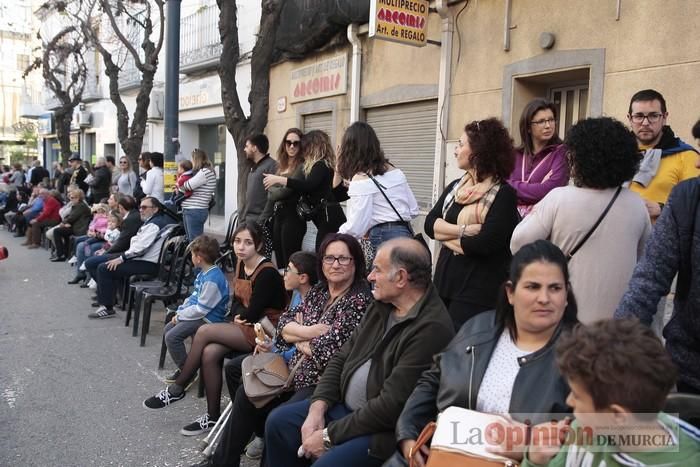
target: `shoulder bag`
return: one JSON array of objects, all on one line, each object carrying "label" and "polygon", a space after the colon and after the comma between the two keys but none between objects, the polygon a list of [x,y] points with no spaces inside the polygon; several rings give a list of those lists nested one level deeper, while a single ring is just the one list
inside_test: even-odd
[{"label": "shoulder bag", "polygon": [[582,239],[581,239],[567,255],[567,262],[571,260],[574,254],[581,248],[594,232],[608,213],[621,191],[622,186],[617,188],[617,189],[612,198],[604,210],[595,223]]},{"label": "shoulder bag", "polygon": [[292,387],[294,375],[306,357],[302,356],[290,370],[282,355],[272,352],[251,354],[242,361],[242,380],[246,396],[256,408],[262,408],[281,394],[287,391]]}]

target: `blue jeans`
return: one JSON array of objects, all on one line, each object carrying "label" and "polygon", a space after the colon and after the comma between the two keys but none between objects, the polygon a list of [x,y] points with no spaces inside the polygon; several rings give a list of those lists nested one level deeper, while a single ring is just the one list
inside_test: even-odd
[{"label": "blue jeans", "polygon": [[182,209],[183,222],[188,241],[191,241],[198,236],[203,234],[204,226],[209,214],[208,209],[204,208],[188,209]]},{"label": "blue jeans", "polygon": [[410,238],[412,235],[411,231],[406,223],[392,222],[379,224],[369,229],[368,236],[370,242],[376,251],[382,243],[394,238],[406,237]]},{"label": "blue jeans", "polygon": [[[284,405],[277,408],[268,416],[265,426],[265,445],[267,465],[293,467],[300,466],[309,466],[312,462],[305,458],[298,458],[297,454],[301,441],[301,427],[306,419],[311,402],[306,400]],[[371,434],[354,438],[334,446],[313,463],[313,467],[356,466],[381,466],[383,461],[368,454],[371,438]],[[328,410],[325,417],[326,423],[342,418],[352,412],[343,404],[337,404]]]},{"label": "blue jeans", "polygon": [[[77,260],[76,265],[76,269],[79,269],[87,257],[90,257],[105,244],[104,240],[89,237],[85,236],[80,236],[75,241],[76,246],[75,251],[75,255]],[[87,246],[88,248],[88,252],[84,251]]]}]

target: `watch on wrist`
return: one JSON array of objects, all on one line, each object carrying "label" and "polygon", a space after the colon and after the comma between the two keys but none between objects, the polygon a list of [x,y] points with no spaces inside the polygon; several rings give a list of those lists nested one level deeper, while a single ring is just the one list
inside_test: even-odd
[{"label": "watch on wrist", "polygon": [[325,450],[329,450],[332,446],[332,444],[328,433],[328,429],[324,428],[322,431],[322,436],[323,446]]}]

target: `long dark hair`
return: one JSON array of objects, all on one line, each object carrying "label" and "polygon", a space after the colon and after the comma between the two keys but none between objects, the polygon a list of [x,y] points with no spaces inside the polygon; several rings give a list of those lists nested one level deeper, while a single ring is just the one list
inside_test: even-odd
[{"label": "long dark hair", "polygon": [[[535,98],[526,105],[522,112],[519,123],[519,129],[521,140],[521,145],[518,149],[526,155],[532,155],[534,152],[534,145],[530,128],[535,114],[542,110],[550,110],[553,114],[556,122],[557,120],[558,109],[552,102],[542,98]],[[550,145],[563,143],[561,139],[558,135],[558,132],[554,132],[553,136],[548,143]]]},{"label": "long dark hair", "polygon": [[546,240],[538,240],[532,243],[525,245],[514,255],[511,262],[508,280],[502,285],[496,310],[496,324],[507,329],[513,339],[517,339],[517,329],[515,321],[513,306],[509,303],[506,291],[508,284],[514,291],[525,267],[535,262],[543,262],[553,264],[559,267],[564,277],[567,294],[567,304],[561,322],[572,325],[578,322],[577,315],[577,303],[571,286],[567,260],[563,252],[554,244]]},{"label": "long dark hair", "polygon": [[234,231],[231,237],[231,243],[232,245],[236,235],[245,230],[248,231],[254,243],[256,251],[260,254],[263,244],[263,236],[261,230],[255,222],[247,223],[244,222],[239,224],[237,228]]},{"label": "long dark hair", "polygon": [[369,124],[362,122],[354,122],[344,133],[337,158],[339,174],[346,179],[351,179],[356,173],[367,173],[373,175],[383,175],[386,171],[388,162],[380,146],[380,143],[375,131]]},{"label": "long dark hair", "polygon": [[[293,172],[299,164],[303,162],[303,147],[302,142],[304,134],[299,128],[289,128],[285,133],[281,141],[277,151],[278,170],[278,174],[289,172]],[[286,149],[286,139],[289,134],[295,134],[300,138],[299,145],[299,149],[292,165],[290,165],[290,161]]]},{"label": "long dark hair", "polygon": [[339,241],[345,243],[353,259],[355,267],[355,273],[353,279],[353,285],[366,279],[366,265],[362,249],[357,239],[350,235],[339,233],[329,233],[323,240],[318,249],[317,260],[317,268],[319,281],[325,284],[328,281],[323,273],[323,257],[328,247],[331,243]]}]

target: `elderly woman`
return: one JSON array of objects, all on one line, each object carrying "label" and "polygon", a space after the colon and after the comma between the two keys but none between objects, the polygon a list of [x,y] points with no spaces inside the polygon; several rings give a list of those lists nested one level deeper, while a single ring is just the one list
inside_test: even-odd
[{"label": "elderly woman", "polygon": [[528,103],[522,113],[519,124],[521,146],[516,150],[515,167],[508,180],[509,184],[516,190],[518,198],[518,210],[522,218],[529,214],[535,204],[554,188],[566,185],[569,180],[569,172],[566,157],[566,148],[559,137],[557,131],[557,109],[553,103],[544,99],[538,98]]},{"label": "elderly woman", "polygon": [[523,245],[538,239],[549,239],[569,256],[572,281],[579,299],[579,319],[586,324],[602,319],[611,318],[626,289],[651,228],[648,213],[640,196],[621,186],[634,176],[641,158],[634,135],[618,121],[610,118],[591,118],[579,122],[570,129],[566,140],[574,185],[554,189],[539,203],[530,215],[514,231],[510,247],[514,253]]},{"label": "elderly woman", "polygon": [[427,235],[443,243],[437,263],[434,281],[457,329],[472,316],[495,307],[499,285],[505,280],[511,256],[509,245],[512,232],[519,220],[516,205],[516,193],[505,181],[513,169],[513,150],[511,138],[501,122],[494,118],[473,122],[466,125],[455,152],[458,167],[466,172],[463,176],[449,184],[425,219],[424,229]]},{"label": "elderly woman", "polygon": [[480,314],[467,322],[443,352],[437,355],[432,368],[423,373],[400,415],[396,428],[399,451],[384,465],[390,467],[407,466],[413,456],[417,465],[423,465],[426,450],[413,449],[419,434],[428,423],[435,420],[439,413],[452,406],[496,414],[530,415],[530,422],[535,424],[547,421],[551,415],[570,411],[565,403],[570,389],[555,365],[555,345],[564,330],[573,326],[577,321],[576,301],[570,284],[566,258],[557,247],[545,240],[524,246],[513,258],[508,279],[501,292],[499,304],[495,311]]},{"label": "elderly woman", "polygon": [[92,217],[90,208],[84,201],[85,195],[81,189],[77,188],[70,191],[69,198],[69,202],[72,207],[70,211],[58,226],[53,232],[54,242],[56,249],[55,258],[51,259],[52,262],[65,262],[69,254],[69,245],[71,236],[81,236],[86,234]]}]

